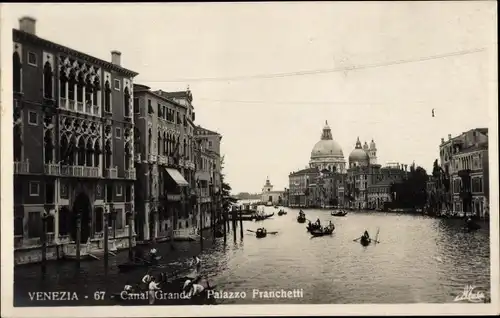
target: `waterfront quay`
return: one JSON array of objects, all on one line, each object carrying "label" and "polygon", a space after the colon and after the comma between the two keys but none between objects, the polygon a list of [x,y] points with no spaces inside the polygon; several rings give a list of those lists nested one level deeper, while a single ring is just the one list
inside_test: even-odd
[{"label": "waterfront quay", "polygon": [[[201,253],[199,242],[175,242],[173,251],[168,242],[155,245],[167,265],[165,271],[173,272],[186,267],[191,256],[198,255],[203,261],[201,272],[217,285],[216,291],[245,292],[247,297],[234,299],[211,299],[214,304],[247,304],[306,303],[315,304],[450,303],[463,292],[465,286],[474,285],[477,292],[483,292],[488,298],[490,289],[489,234],[489,223],[481,222],[483,227],[475,232],[464,231],[462,220],[440,219],[426,216],[366,211],[351,212],[344,218],[333,218],[327,210],[305,209],[306,217],[314,221],[318,218],[325,224],[331,219],[337,228],[332,236],[311,238],[304,225],[297,222],[298,209],[284,208],[288,213],[282,216],[275,216],[262,222],[243,222],[244,228],[254,230],[263,225],[270,231],[277,231],[278,235],[270,235],[264,239],[257,239],[253,233],[246,231],[241,238],[239,229],[234,237],[230,231],[227,238],[217,238],[214,243],[211,233],[207,233]],[[55,303],[30,301],[27,293],[35,291],[74,291],[81,295],[91,295],[95,292],[105,290],[109,294],[121,291],[125,283],[135,283],[146,273],[145,268],[121,274],[115,266],[127,259],[126,253],[119,253],[110,263],[109,271],[105,277],[102,261],[84,261],[77,270],[74,262],[52,262],[48,264],[45,278],[41,276],[40,265],[34,264],[17,267],[15,271],[15,306],[41,306]],[[253,290],[293,290],[298,288],[303,289],[303,298],[251,298]],[[367,229],[373,237],[378,229],[380,243],[364,247],[352,241]],[[72,305],[130,304],[110,299],[97,301],[92,298],[71,302]],[[276,210],[271,207],[262,207],[268,214]],[[58,306],[68,306],[70,302],[56,302]],[[173,283],[169,290],[178,290],[177,283]],[[169,303],[184,304],[181,300]]]}]

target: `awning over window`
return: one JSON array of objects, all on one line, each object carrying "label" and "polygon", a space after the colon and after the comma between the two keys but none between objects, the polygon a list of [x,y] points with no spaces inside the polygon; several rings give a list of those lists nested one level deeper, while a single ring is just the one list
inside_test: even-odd
[{"label": "awning over window", "polygon": [[173,180],[178,184],[176,185],[183,187],[183,186],[187,186],[189,185],[188,183],[181,174],[178,170],[170,168],[166,168],[167,173],[168,173]]}]

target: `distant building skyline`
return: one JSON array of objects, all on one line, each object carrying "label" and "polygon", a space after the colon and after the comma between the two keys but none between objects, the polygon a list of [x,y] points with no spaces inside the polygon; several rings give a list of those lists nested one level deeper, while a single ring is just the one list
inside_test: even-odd
[{"label": "distant building skyline", "polygon": [[[378,163],[392,162],[415,163],[430,172],[438,153],[439,139],[449,134],[456,135],[476,127],[491,127],[496,119],[492,96],[497,95],[491,84],[495,78],[496,19],[496,3],[483,2],[363,3],[365,10],[359,10],[355,3],[240,3],[234,4],[214,3],[195,11],[190,3],[107,6],[99,4],[2,4],[2,36],[17,26],[19,17],[27,15],[37,19],[37,35],[107,61],[110,51],[120,49],[122,63],[140,74],[133,81],[149,86],[152,90],[183,91],[189,86],[199,125],[221,133],[221,156],[225,157],[223,172],[234,193],[245,191],[258,193],[267,175],[277,190],[287,187],[289,172],[304,168],[310,159],[310,150],[318,140],[318,129],[327,119],[333,139],[348,153],[357,137],[369,143],[373,137],[378,145]],[[303,18],[305,10],[309,18],[299,28],[297,21]],[[156,36],[159,31],[169,42],[164,44]],[[79,36],[83,23],[88,37]],[[134,23],[122,23],[125,15]],[[358,28],[359,21],[363,21],[364,27]]]}]

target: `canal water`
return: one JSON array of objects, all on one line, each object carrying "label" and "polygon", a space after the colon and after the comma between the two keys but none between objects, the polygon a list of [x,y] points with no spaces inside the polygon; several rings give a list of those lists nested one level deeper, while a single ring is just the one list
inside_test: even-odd
[{"label": "canal water", "polygon": [[[274,207],[266,207],[266,212],[275,212],[274,217],[262,222],[243,222],[244,236],[241,240],[239,228],[235,242],[232,233],[228,233],[226,245],[223,238],[218,238],[214,244],[208,232],[200,255],[200,243],[184,242],[175,243],[173,251],[169,243],[158,244],[157,248],[164,261],[170,264],[168,271],[173,272],[186,267],[190,257],[199,254],[203,261],[202,271],[212,282],[217,284],[217,290],[246,293],[245,299],[217,299],[217,304],[268,304],[285,303],[340,304],[438,303],[453,302],[456,296],[462,294],[465,286],[475,286],[474,292],[482,292],[489,299],[490,291],[490,262],[489,225],[483,222],[480,230],[469,233],[463,230],[463,220],[439,219],[417,215],[371,212],[350,212],[346,217],[332,217],[328,210],[304,210],[308,219],[314,222],[318,217],[325,224],[331,219],[336,228],[332,236],[311,238],[304,225],[296,222],[298,210],[286,208],[288,215],[278,216]],[[102,305],[115,303],[109,297],[104,300],[96,301],[94,297],[96,291],[106,291],[106,295],[120,291],[127,282],[136,284],[145,273],[143,268],[126,274],[117,272],[116,265],[126,261],[128,256],[126,251],[110,259],[110,268],[106,277],[104,273],[103,261],[84,261],[78,271],[73,262],[57,262],[49,263],[46,276],[42,279],[39,265],[27,265],[15,269],[15,306],[41,306],[50,304],[30,301],[28,292],[39,291],[76,291],[80,300],[73,305]],[[262,291],[302,289],[302,298],[276,299],[253,298],[253,289]],[[364,247],[352,240],[361,235],[366,228],[373,238],[379,229],[378,243]],[[254,230],[263,225],[269,231],[279,231],[275,234],[259,240],[246,229]],[[70,305],[67,301],[56,305]]]}]

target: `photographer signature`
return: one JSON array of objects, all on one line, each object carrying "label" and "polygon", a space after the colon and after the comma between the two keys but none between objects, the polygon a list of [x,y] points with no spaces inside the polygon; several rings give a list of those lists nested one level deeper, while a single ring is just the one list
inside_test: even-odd
[{"label": "photographer signature", "polygon": [[474,293],[474,288],[475,290],[476,286],[470,285],[466,285],[463,290],[462,294],[456,296],[454,300],[455,302],[460,301],[467,300],[474,303],[483,302],[485,298],[485,294],[479,291],[475,292]]}]

